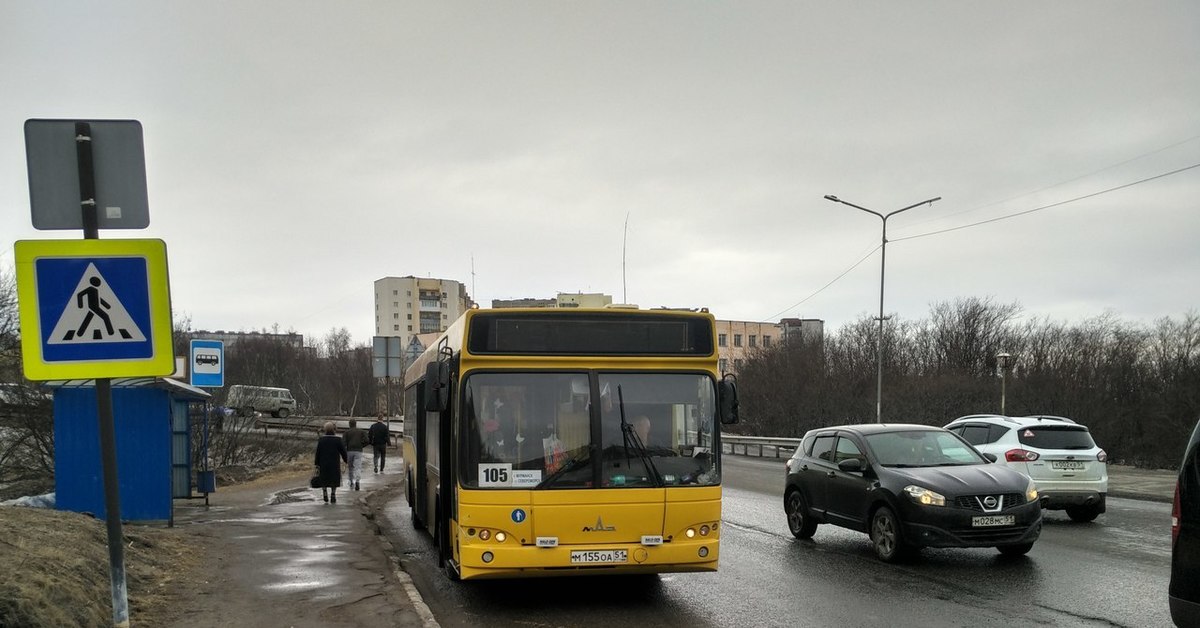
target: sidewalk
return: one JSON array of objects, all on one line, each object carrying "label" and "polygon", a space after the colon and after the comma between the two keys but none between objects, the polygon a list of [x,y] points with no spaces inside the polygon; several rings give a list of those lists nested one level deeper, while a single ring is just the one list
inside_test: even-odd
[{"label": "sidewalk", "polygon": [[1148,470],[1129,466],[1110,464],[1108,468],[1109,480],[1109,490],[1108,495],[1111,497],[1137,499],[1169,503],[1173,501],[1174,493],[1177,477],[1177,472],[1168,470]]},{"label": "sidewalk", "polygon": [[218,487],[206,509],[202,501],[176,502],[176,525],[198,527],[195,533],[213,540],[216,559],[206,583],[186,599],[183,617],[172,625],[187,628],[233,625],[275,627],[381,626],[422,627],[437,625],[407,576],[393,561],[366,502],[370,494],[398,492],[404,482],[398,465],[384,474],[374,475],[368,458],[360,491],[338,489],[336,504],[322,503],[320,489],[308,489],[306,472],[229,488]]}]

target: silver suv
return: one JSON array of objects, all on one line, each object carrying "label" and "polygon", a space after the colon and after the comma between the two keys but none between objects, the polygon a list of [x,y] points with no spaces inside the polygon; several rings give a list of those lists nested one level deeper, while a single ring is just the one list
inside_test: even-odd
[{"label": "silver suv", "polygon": [[1105,511],[1108,481],[1106,452],[1096,445],[1087,427],[1063,417],[1043,415],[1020,417],[981,414],[960,417],[944,427],[961,436],[982,453],[995,455],[997,463],[1011,467],[1030,477],[1035,482],[1045,509],[1064,510],[1073,521],[1090,522]]}]

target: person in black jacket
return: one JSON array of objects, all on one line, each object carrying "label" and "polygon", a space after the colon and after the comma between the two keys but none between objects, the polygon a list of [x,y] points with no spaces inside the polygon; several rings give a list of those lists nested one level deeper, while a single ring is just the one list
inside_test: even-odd
[{"label": "person in black jacket", "polygon": [[385,422],[384,415],[381,411],[377,416],[376,421],[368,430],[368,442],[372,445],[373,449],[374,472],[379,473],[383,471],[386,459],[386,448],[391,445],[391,439],[388,426]]},{"label": "person in black jacket", "polygon": [[336,435],[335,424],[331,421],[324,424],[324,434],[319,438],[315,453],[314,463],[317,469],[324,502],[336,503],[336,491],[341,481],[341,463],[347,462],[347,452],[342,439]]}]

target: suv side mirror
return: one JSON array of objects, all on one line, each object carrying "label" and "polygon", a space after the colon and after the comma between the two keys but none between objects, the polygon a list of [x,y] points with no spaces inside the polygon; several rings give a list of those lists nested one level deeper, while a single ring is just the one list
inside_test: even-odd
[{"label": "suv side mirror", "polygon": [[851,458],[840,461],[838,464],[839,469],[844,472],[861,472],[863,469],[862,461],[856,458]]},{"label": "suv side mirror", "polygon": [[434,362],[426,365],[425,388],[425,410],[429,412],[442,412],[448,407],[449,399],[449,365],[445,362]]},{"label": "suv side mirror", "polygon": [[721,424],[736,424],[739,420],[739,405],[736,386],[736,382],[731,375],[726,375],[718,384],[718,401]]}]

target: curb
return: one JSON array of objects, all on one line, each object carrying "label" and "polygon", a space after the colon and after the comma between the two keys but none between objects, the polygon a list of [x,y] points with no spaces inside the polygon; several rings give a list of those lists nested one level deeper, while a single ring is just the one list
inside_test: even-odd
[{"label": "curb", "polygon": [[393,487],[387,487],[380,490],[370,491],[361,502],[360,513],[374,533],[383,548],[392,568],[392,573],[403,589],[413,606],[413,610],[421,620],[424,628],[441,628],[437,620],[417,589],[410,575],[403,569],[394,546],[384,533],[371,502],[377,493],[389,491]]}]

